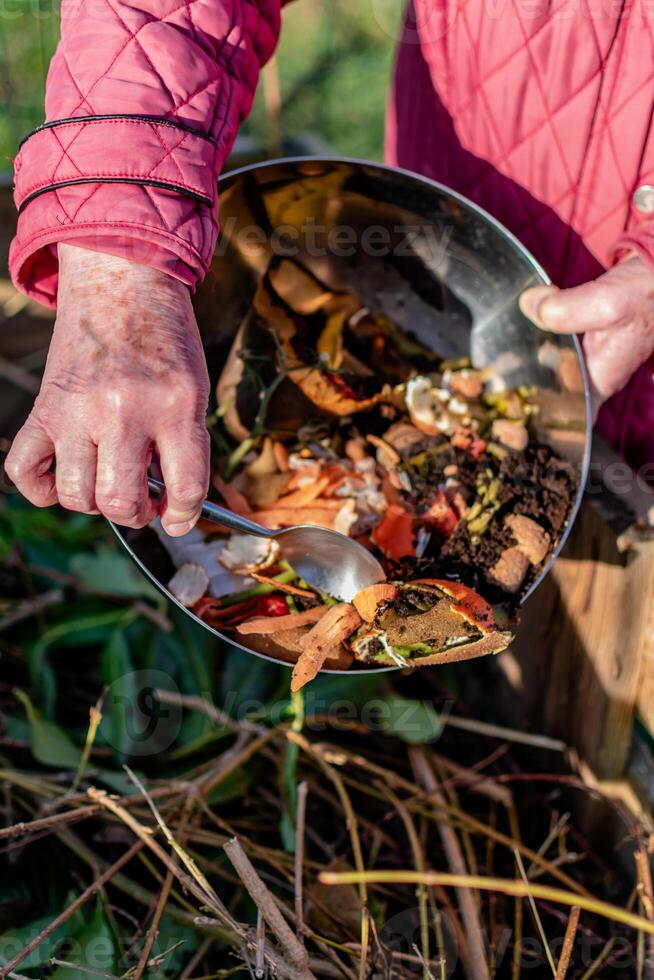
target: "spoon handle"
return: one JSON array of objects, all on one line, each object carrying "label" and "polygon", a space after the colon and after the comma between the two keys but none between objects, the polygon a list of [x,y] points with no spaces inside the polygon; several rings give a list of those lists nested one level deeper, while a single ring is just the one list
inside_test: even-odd
[{"label": "spoon handle", "polygon": [[[207,500],[202,503],[201,514],[205,519],[231,529],[264,538],[275,538],[275,532],[268,529]],[[157,479],[148,476],[148,485],[158,498],[165,490],[165,484]]]}]

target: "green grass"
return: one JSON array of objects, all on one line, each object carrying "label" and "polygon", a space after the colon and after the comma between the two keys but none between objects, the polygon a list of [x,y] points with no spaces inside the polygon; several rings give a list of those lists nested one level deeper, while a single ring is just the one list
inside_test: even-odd
[{"label": "green grass", "polygon": [[[382,155],[385,105],[392,67],[396,30],[401,14],[402,0],[297,0],[284,9],[282,35],[277,57],[282,91],[282,129],[286,138],[309,132],[319,135],[338,153],[379,159]],[[9,171],[21,137],[43,119],[43,92],[47,67],[58,38],[57,0],[5,0],[0,9],[0,171]],[[267,129],[263,86],[260,86],[250,118],[241,131],[265,143]]]}]

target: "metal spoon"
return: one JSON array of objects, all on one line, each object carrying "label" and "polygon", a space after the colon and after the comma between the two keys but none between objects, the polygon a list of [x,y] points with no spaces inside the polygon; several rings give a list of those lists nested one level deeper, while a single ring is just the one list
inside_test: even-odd
[{"label": "metal spoon", "polygon": [[[298,575],[314,588],[333,597],[349,602],[361,589],[386,580],[386,576],[378,560],[361,545],[340,532],[309,525],[299,525],[277,530],[271,530],[206,500],[202,506],[201,514],[205,519],[240,532],[277,541],[283,557]],[[165,484],[149,476],[148,482],[150,488],[158,498],[165,490]]]}]

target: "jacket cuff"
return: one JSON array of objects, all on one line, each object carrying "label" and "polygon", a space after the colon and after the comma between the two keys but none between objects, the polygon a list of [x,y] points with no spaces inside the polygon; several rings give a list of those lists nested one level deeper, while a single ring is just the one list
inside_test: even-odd
[{"label": "jacket cuff", "polygon": [[635,252],[649,265],[654,269],[654,218],[641,221],[632,228],[623,233],[610,249],[610,257],[613,263],[624,257],[626,253]]},{"label": "jacket cuff", "polygon": [[157,268],[194,287],[207,272],[217,233],[216,209],[215,144],[212,138],[175,121],[130,117],[84,117],[45,124],[25,141],[15,161],[15,203],[19,210],[17,233],[10,250],[10,267],[15,286],[49,307],[55,306],[58,274],[57,242],[66,242],[97,251],[106,252]]}]

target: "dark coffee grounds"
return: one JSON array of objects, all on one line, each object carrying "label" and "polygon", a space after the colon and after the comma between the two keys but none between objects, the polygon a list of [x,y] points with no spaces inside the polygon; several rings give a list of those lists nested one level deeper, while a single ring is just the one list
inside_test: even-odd
[{"label": "dark coffee grounds", "polygon": [[[496,479],[498,483],[497,509],[482,534],[471,533],[466,520],[462,520],[448,539],[434,531],[422,559],[408,558],[398,562],[388,562],[389,574],[397,580],[431,577],[460,581],[479,592],[491,602],[517,603],[516,597],[488,582],[486,576],[505,550],[516,543],[511,531],[503,523],[508,514],[521,514],[535,519],[556,541],[568,517],[575,492],[575,484],[572,470],[544,444],[531,444],[521,453],[509,453],[501,460],[489,453],[483,453],[475,460],[466,453],[448,446],[431,457],[429,452],[442,443],[441,436],[426,440],[411,452],[412,459],[422,452],[427,453],[428,470],[416,478],[413,466],[409,469],[413,491],[404,495],[418,513],[428,507],[436,486],[445,484],[444,468],[457,465],[456,481],[467,504],[471,505],[478,497],[477,484],[481,473],[487,472],[486,482]],[[538,572],[537,568],[530,571],[525,588]]]}]

